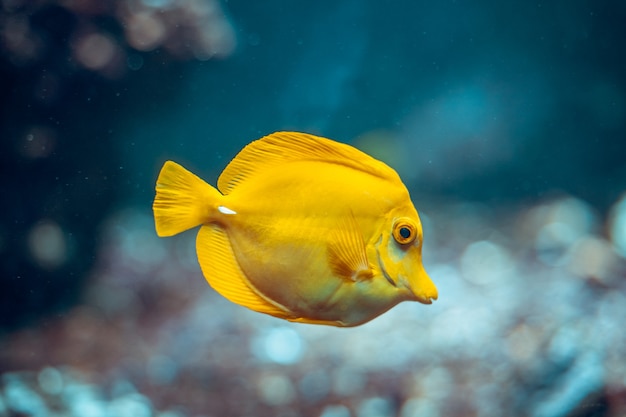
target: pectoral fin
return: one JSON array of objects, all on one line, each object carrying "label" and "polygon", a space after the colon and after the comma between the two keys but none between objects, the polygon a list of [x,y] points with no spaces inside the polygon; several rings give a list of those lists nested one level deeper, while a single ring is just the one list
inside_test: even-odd
[{"label": "pectoral fin", "polygon": [[330,235],[328,247],[328,262],[333,272],[339,277],[343,279],[355,282],[365,280],[372,278],[373,274],[367,258],[365,243],[357,222],[352,213],[349,214],[344,221],[340,222]]}]

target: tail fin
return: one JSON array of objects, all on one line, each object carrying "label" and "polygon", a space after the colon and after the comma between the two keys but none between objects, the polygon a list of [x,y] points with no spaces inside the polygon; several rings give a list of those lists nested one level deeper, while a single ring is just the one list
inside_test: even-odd
[{"label": "tail fin", "polygon": [[166,161],[160,172],[156,186],[156,194],[153,206],[156,230],[157,234],[162,237],[175,235],[209,221],[211,207],[216,207],[221,194],[214,188],[192,173],[173,161]]}]

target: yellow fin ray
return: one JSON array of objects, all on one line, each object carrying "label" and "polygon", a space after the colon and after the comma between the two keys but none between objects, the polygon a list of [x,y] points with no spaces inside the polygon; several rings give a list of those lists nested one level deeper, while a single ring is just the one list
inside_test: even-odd
[{"label": "yellow fin ray", "polygon": [[217,190],[192,173],[173,161],[166,161],[159,174],[156,187],[156,195],[153,205],[156,231],[159,236],[172,236],[197,226],[207,221],[211,208],[216,206],[222,196]]},{"label": "yellow fin ray", "polygon": [[352,281],[359,281],[372,278],[373,274],[368,262],[364,240],[353,214],[351,212],[339,226],[331,232],[328,248],[328,256],[329,264],[334,273],[344,279]]},{"label": "yellow fin ray", "polygon": [[285,319],[294,318],[285,308],[271,303],[254,291],[238,264],[226,233],[216,225],[206,225],[199,230],[196,243],[198,259],[204,275],[210,285],[220,294],[232,302],[262,313]]},{"label": "yellow fin ray", "polygon": [[286,163],[298,161],[318,161],[324,163],[338,164],[354,169],[369,173],[375,176],[392,180],[396,182],[400,180],[396,172],[385,164],[358,150],[348,145],[312,135],[298,132],[277,132],[250,143],[229,163],[218,179],[218,188],[223,194],[228,194],[247,178],[270,167],[275,167]]}]

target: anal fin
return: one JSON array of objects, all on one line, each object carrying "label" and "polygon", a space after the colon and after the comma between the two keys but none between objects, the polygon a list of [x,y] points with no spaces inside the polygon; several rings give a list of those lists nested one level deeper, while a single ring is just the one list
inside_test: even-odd
[{"label": "anal fin", "polygon": [[272,304],[254,291],[237,262],[227,235],[219,226],[210,224],[202,227],[198,234],[196,243],[198,259],[203,273],[209,284],[219,293],[230,301],[256,311],[285,319],[293,317],[285,308]]}]

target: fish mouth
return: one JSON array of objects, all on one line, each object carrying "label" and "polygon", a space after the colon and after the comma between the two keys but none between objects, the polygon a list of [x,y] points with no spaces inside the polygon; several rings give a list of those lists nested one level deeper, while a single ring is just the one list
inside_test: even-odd
[{"label": "fish mouth", "polygon": [[416,301],[417,301],[423,304],[432,304],[437,298],[437,296],[432,297],[430,296],[426,296],[414,294],[415,296]]}]

